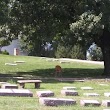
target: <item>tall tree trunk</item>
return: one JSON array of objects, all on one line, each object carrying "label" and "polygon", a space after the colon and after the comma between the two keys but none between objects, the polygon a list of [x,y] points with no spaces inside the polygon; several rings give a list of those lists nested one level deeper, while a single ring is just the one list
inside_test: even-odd
[{"label": "tall tree trunk", "polygon": [[106,47],[105,46],[102,50],[104,62],[104,71],[103,75],[108,76],[110,76],[110,48]]},{"label": "tall tree trunk", "polygon": [[104,63],[104,71],[103,75],[106,76],[110,76],[110,31],[109,33],[108,29],[105,28],[103,31],[103,34],[101,38],[101,47],[103,55]]}]

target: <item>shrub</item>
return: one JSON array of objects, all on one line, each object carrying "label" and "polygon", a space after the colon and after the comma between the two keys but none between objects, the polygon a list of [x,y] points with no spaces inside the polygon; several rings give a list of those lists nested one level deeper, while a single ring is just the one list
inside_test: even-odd
[{"label": "shrub", "polygon": [[57,50],[55,54],[56,57],[59,58],[67,58],[80,59],[85,59],[85,57],[83,49],[79,44],[75,45],[73,47],[69,46],[58,45]]},{"label": "shrub", "polygon": [[8,53],[5,49],[4,51],[1,51],[1,54],[8,55],[9,55],[9,51]]},{"label": "shrub", "polygon": [[76,45],[74,45],[71,50],[70,53],[71,58],[76,59],[85,59],[84,51],[82,47],[78,44]]},{"label": "shrub", "polygon": [[71,56],[69,55],[70,47],[68,46],[64,46],[60,44],[59,44],[57,48],[57,51],[55,53],[56,58],[69,58]]}]

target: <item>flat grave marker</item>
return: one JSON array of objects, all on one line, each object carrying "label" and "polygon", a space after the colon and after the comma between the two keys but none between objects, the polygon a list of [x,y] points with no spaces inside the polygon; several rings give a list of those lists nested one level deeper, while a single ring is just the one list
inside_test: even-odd
[{"label": "flat grave marker", "polygon": [[82,90],[93,90],[93,88],[91,87],[81,87]]},{"label": "flat grave marker", "polygon": [[33,94],[30,90],[26,89],[0,89],[0,96],[13,96],[26,97],[33,97]]},{"label": "flat grave marker", "polygon": [[16,63],[25,63],[25,61],[13,61]]},{"label": "flat grave marker", "polygon": [[61,94],[68,96],[78,96],[78,92],[74,90],[61,90]]},{"label": "flat grave marker", "polygon": [[96,100],[80,100],[80,105],[83,106],[100,106],[101,105],[100,102],[99,102]]},{"label": "flat grave marker", "polygon": [[98,84],[101,86],[110,86],[107,84]]},{"label": "flat grave marker", "polygon": [[73,105],[76,104],[76,101],[72,99],[58,98],[39,98],[39,102],[41,105],[50,106],[56,106],[67,105],[65,106],[69,105]]},{"label": "flat grave marker", "polygon": [[18,85],[14,84],[2,84],[1,87],[3,89],[18,89]]},{"label": "flat grave marker", "polygon": [[97,96],[101,96],[99,94],[95,93],[83,93],[83,95],[88,96],[94,96],[92,97]]},{"label": "flat grave marker", "polygon": [[110,107],[110,100],[102,100],[102,105],[108,107]]},{"label": "flat grave marker", "polygon": [[110,92],[106,92],[105,91],[104,96],[109,97],[110,97]]},{"label": "flat grave marker", "polygon": [[52,91],[48,90],[44,91],[37,91],[36,93],[38,97],[49,97],[54,96],[54,93]]},{"label": "flat grave marker", "polygon": [[15,63],[5,63],[5,65],[14,66],[18,65]]},{"label": "flat grave marker", "polygon": [[65,90],[75,90],[77,88],[75,87],[71,87],[67,86],[62,88]]}]

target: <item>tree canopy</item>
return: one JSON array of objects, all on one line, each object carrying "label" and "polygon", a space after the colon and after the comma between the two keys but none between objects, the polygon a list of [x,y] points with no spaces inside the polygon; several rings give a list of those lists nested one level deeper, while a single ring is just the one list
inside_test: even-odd
[{"label": "tree canopy", "polygon": [[8,44],[7,40],[8,41],[11,41],[12,39],[17,38],[21,39],[23,43],[23,47],[27,48],[31,54],[36,55],[41,55],[42,47],[47,42],[57,41],[55,42],[59,44],[59,41],[63,42],[66,44],[73,45],[78,44],[82,46],[85,50],[94,42],[100,46],[102,50],[104,62],[104,72],[106,75],[110,74],[110,0],[68,0],[70,1],[64,0],[54,0],[56,1],[48,0],[39,0],[41,1],[33,0],[3,0],[5,1],[0,1],[0,14],[3,16],[0,16],[0,27],[1,25],[0,39],[2,36],[2,40],[0,40],[0,45]]}]

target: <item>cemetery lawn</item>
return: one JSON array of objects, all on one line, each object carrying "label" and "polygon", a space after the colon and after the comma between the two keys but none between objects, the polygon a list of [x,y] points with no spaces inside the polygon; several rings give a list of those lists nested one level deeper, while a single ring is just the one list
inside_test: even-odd
[{"label": "cemetery lawn", "polygon": [[[102,105],[98,107],[91,107],[93,106],[86,107],[82,107],[80,104],[80,100],[85,99],[91,99],[98,100],[101,104],[102,100],[109,100],[109,97],[105,97],[104,94],[104,92],[110,92],[110,84],[109,80],[106,79],[101,76],[101,75],[103,71],[103,65],[93,64],[81,63],[77,62],[65,63],[61,63],[58,61],[46,61],[49,59],[45,58],[43,59],[39,57],[25,56],[16,56],[4,55],[0,55],[0,82],[3,81],[8,81],[6,82],[17,84],[17,78],[32,79],[42,79],[42,81],[40,89],[36,89],[35,90],[33,82],[31,85],[30,83],[26,84],[25,89],[28,89],[33,92],[34,97],[10,97],[0,96],[0,110],[94,110],[94,109],[98,110],[102,110],[106,108],[107,108],[107,107],[103,107]],[[55,97],[60,98],[71,98],[75,100],[76,100],[76,105],[67,106],[51,107],[43,106],[39,104],[37,94],[36,96],[36,91],[40,91],[43,90],[50,90],[54,92],[55,94],[54,98]],[[66,78],[83,78],[87,79],[83,82],[71,81],[73,82],[61,82],[57,80],[54,79],[54,74],[53,76],[54,70],[54,69],[56,65],[60,65],[62,67],[63,71],[63,77]],[[60,93],[60,92],[64,86],[71,86],[76,87],[76,91],[78,92],[79,96],[65,96]],[[86,92],[93,93],[97,93],[101,96],[95,97],[88,97],[83,95],[83,93],[88,93]],[[25,61],[25,63],[19,63],[15,66],[5,65],[5,63],[14,63],[14,61]],[[88,86],[94,88],[94,90],[83,90],[80,88],[85,86]],[[100,84],[104,84],[105,85],[100,85]],[[110,107],[108,107],[108,108],[110,109]]]}]

